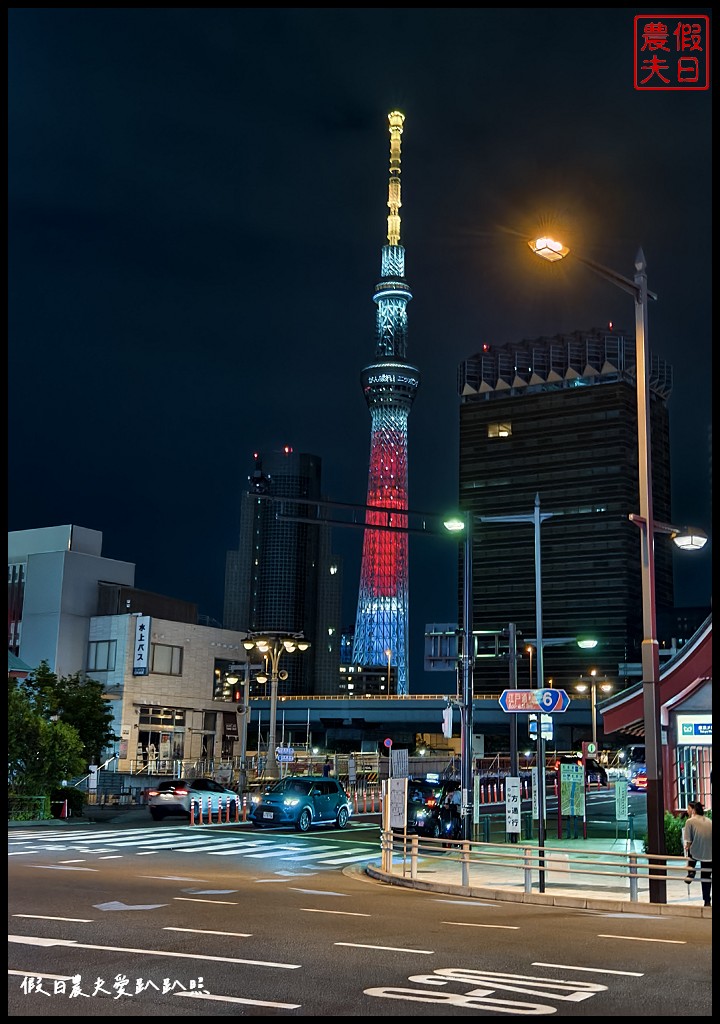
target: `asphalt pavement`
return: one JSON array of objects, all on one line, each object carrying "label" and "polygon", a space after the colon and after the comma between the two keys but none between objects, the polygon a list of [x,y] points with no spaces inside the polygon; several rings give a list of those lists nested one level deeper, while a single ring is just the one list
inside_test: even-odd
[{"label": "asphalt pavement", "polygon": [[[637,900],[632,900],[627,879],[621,884],[604,883],[592,874],[583,875],[578,859],[587,859],[589,872],[604,853],[642,852],[642,844],[639,840],[617,839],[595,839],[590,840],[575,839],[546,839],[547,868],[544,872],[544,892],[539,892],[537,872],[533,872],[532,891],[526,893],[521,872],[517,868],[493,862],[471,865],[467,885],[461,885],[460,868],[457,859],[439,852],[437,857],[422,856],[414,878],[396,855],[393,859],[393,871],[389,874],[373,864],[362,870],[371,878],[383,883],[473,898],[594,909],[609,912],[647,913],[680,916],[712,918],[712,908],[704,907],[699,880],[687,885],[680,876],[669,878],[666,884],[666,904],[650,903],[647,879],[639,877]],[[147,807],[128,806],[86,806],[82,817],[36,821],[8,821],[8,827],[55,827],[87,825],[142,825],[151,823]],[[520,844],[537,848],[537,842]]]}]

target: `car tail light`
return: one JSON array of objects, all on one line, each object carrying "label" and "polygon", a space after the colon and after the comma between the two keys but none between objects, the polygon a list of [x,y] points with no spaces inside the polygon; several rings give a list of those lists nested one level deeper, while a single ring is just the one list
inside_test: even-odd
[{"label": "car tail light", "polygon": [[185,788],[174,787],[173,792],[177,795],[183,796],[189,794],[189,790]]},{"label": "car tail light", "polygon": [[433,798],[429,798],[426,802],[427,807],[433,807],[435,806],[437,801]]},{"label": "car tail light", "polygon": [[154,797],[158,795],[159,795],[159,791],[156,789],[153,789],[149,790],[148,795],[150,797]]}]

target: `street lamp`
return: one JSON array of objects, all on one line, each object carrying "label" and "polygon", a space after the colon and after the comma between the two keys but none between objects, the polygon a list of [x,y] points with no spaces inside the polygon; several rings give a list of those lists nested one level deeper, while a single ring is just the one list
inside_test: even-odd
[{"label": "street lamp", "polygon": [[576,690],[581,693],[585,693],[590,690],[591,713],[592,719],[592,741],[597,751],[597,693],[598,687],[603,694],[611,692],[613,688],[612,684],[605,681],[598,684],[595,678],[596,670],[591,670],[590,674],[592,678],[589,684],[582,681],[578,682],[575,686]]},{"label": "street lamp", "polygon": [[[657,299],[657,295],[648,290],[645,257],[640,248],[635,258],[635,274],[632,280],[587,258],[575,255],[580,262],[633,297],[635,308],[636,377],[639,491],[640,516],[636,519],[642,530],[641,554],[642,616],[643,622],[642,663],[643,710],[648,784],[647,790],[648,853],[659,857],[665,853],[660,704],[659,699],[659,650],[656,632],[656,611],[654,557],[654,527],[652,495],[651,452],[648,322],[648,299]],[[552,262],[566,257],[571,250],[551,238],[545,237],[529,241],[528,246],[539,256]],[[650,874],[649,893],[651,903],[667,903],[666,879]]]},{"label": "street lamp", "polygon": [[[247,742],[248,720],[250,712],[249,701],[250,669],[250,662],[246,660],[244,667],[243,696],[241,716],[241,744],[238,789],[240,796],[245,792],[247,781]],[[237,671],[240,666],[232,664],[226,678],[229,684],[234,688],[239,681]]]},{"label": "street lamp", "polygon": [[[276,743],[277,708],[278,694],[278,681],[287,679],[288,673],[278,668],[282,654],[306,650],[312,645],[299,633],[282,633],[271,634],[249,634],[243,645],[246,651],[257,650],[263,655],[270,672],[270,720],[267,751],[266,772],[270,778],[277,778]],[[267,682],[267,675],[258,674],[256,678],[260,682]]]},{"label": "street lamp", "polygon": [[392,650],[387,648],[384,652],[387,658],[388,669],[387,682],[388,689],[387,691],[389,696],[391,692],[391,668]]},{"label": "street lamp", "polygon": [[464,840],[472,840],[472,806],[471,802],[473,782],[473,685],[474,653],[472,594],[472,514],[466,511],[461,518],[453,517],[444,521],[445,528],[450,532],[462,532],[464,545],[463,572],[463,622],[462,667],[461,724],[461,791],[462,799],[461,810],[462,836]]},{"label": "street lamp", "polygon": [[[471,815],[466,791],[472,787],[472,757],[473,667],[474,654],[471,647],[473,641],[472,612],[472,519],[485,523],[534,523],[535,577],[536,651],[537,688],[542,690],[544,677],[542,620],[540,527],[542,522],[552,517],[554,513],[540,513],[540,495],[536,494],[533,512],[528,514],[492,515],[475,515],[467,510],[461,518],[452,518],[444,521],[444,527],[450,531],[464,530],[463,618],[463,666],[461,756],[461,786],[463,790],[463,838],[471,838]],[[538,798],[538,842],[540,853],[539,891],[545,892],[543,847],[545,841],[544,818],[545,794],[545,742],[541,729],[538,742],[537,794]]]}]

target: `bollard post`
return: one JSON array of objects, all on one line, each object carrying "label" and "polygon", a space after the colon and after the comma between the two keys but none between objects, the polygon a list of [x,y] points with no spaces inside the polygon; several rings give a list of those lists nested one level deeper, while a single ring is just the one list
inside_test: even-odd
[{"label": "bollard post", "polygon": [[198,824],[203,825],[203,802],[201,797],[198,802]]},{"label": "bollard post", "polygon": [[365,790],[363,794],[363,813],[366,813],[367,809],[367,791]]},{"label": "bollard post", "polygon": [[195,823],[195,804],[194,800],[191,800],[190,807],[190,824],[192,827]]},{"label": "bollard post", "polygon": [[226,815],[225,819],[226,823],[230,823],[230,797],[226,798]]},{"label": "bollard post", "polygon": [[524,864],[524,893],[532,893],[532,862],[531,847],[525,847],[523,856]]},{"label": "bollard post", "polygon": [[416,833],[411,836],[411,869],[410,876],[413,881],[417,878],[418,852],[419,842],[419,838]]},{"label": "bollard post", "polygon": [[243,794],[242,801],[242,819],[244,823],[247,819],[247,796]]},{"label": "bollard post", "polygon": [[469,887],[470,854],[470,842],[464,841],[462,845],[461,864],[461,883],[463,887]]},{"label": "bollard post", "polygon": [[631,853],[629,857],[630,902],[638,902],[638,867],[637,856],[635,853]]}]

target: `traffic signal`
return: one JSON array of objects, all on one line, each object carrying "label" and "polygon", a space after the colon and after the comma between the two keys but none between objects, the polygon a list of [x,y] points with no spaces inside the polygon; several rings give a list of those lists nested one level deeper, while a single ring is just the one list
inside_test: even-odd
[{"label": "traffic signal", "polygon": [[445,738],[451,738],[453,734],[453,717],[452,708],[449,706],[443,710],[443,726],[442,733]]},{"label": "traffic signal", "polygon": [[236,685],[233,690],[233,702],[238,703],[242,703],[243,695],[242,688]]}]

